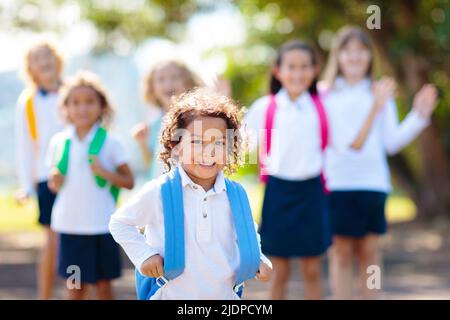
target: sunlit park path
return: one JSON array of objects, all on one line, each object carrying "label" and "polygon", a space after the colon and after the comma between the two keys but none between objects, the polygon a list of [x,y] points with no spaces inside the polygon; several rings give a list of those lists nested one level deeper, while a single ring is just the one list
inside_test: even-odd
[{"label": "sunlit park path", "polygon": [[[381,297],[385,299],[450,299],[450,231],[445,223],[436,223],[428,226],[412,222],[392,223],[389,233],[384,239],[384,269],[382,279],[383,292]],[[11,199],[2,198],[0,216],[0,299],[34,299],[36,282],[35,271],[35,265],[38,255],[38,249],[44,240],[43,235],[34,224],[34,217],[32,204],[22,209],[16,207]],[[117,298],[122,299],[135,299],[134,290],[134,269],[124,254],[123,258],[124,266],[122,278],[114,282]],[[248,283],[245,293],[245,299],[266,299],[269,294],[269,286],[252,280]],[[289,284],[288,299],[301,299],[303,290],[302,281],[296,272]],[[56,287],[56,299],[63,299],[65,281],[59,280]],[[394,200],[394,204],[390,203],[390,213],[393,209],[401,213],[401,200]],[[260,190],[256,189],[251,192],[253,196],[252,206],[256,206],[260,196]],[[324,279],[329,279],[325,260],[323,270]],[[326,284],[326,299],[331,297]]]}]

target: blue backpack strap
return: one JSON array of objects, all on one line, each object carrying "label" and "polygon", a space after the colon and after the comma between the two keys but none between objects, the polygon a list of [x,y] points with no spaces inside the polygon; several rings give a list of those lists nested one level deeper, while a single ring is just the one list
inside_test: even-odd
[{"label": "blue backpack strap", "polygon": [[173,280],[184,271],[185,263],[184,226],[184,214],[181,178],[177,168],[168,174],[166,180],[161,187],[161,192],[164,218],[165,240],[164,276],[160,278],[147,277],[143,275],[136,269],[135,274],[137,298],[140,300],[149,300],[159,288],[163,287],[169,280]]},{"label": "blue backpack strap", "polygon": [[178,167],[169,174],[166,181],[161,188],[164,217],[165,241],[164,272],[164,276],[167,280],[171,280],[177,277],[184,271],[185,263],[185,250],[184,227],[184,218],[183,199],[181,179]]},{"label": "blue backpack strap", "polygon": [[159,287],[156,283],[156,279],[152,277],[147,277],[141,274],[137,268],[135,271],[136,293],[138,301],[139,300],[149,300],[155,293],[159,288]]},{"label": "blue backpack strap", "polygon": [[227,193],[229,199],[235,227],[240,256],[240,265],[236,277],[236,289],[241,291],[243,282],[249,279],[254,278],[258,270],[260,262],[260,251],[255,228],[247,195],[243,187],[238,183],[225,178]]}]

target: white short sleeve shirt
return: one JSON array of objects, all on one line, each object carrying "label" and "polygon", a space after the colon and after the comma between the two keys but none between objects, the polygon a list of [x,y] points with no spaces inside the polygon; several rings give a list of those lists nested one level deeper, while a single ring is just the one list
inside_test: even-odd
[{"label": "white short sleeve shirt", "polygon": [[[108,225],[111,216],[115,209],[115,203],[108,186],[101,188],[96,184],[95,177],[91,170],[88,160],[88,151],[90,143],[98,127],[96,124],[82,141],[78,137],[73,126],[54,136],[49,149],[49,161],[55,166],[61,148],[66,138],[70,137],[71,143],[69,157],[68,171],[63,185],[56,198],[52,213],[51,228],[57,232],[71,234],[102,234],[109,233]],[[103,146],[98,156],[101,164],[106,170],[113,171],[119,166],[128,162],[124,149],[118,139],[113,135],[108,133]]]},{"label": "white short sleeve shirt", "polygon": [[[315,106],[309,93],[306,92],[299,96],[295,101],[291,100],[286,91],[282,88],[275,96],[277,107],[275,114],[272,133],[272,139],[271,148],[266,161],[266,168],[269,174],[282,179],[291,180],[304,180],[318,176],[321,173],[323,164],[323,153],[321,148],[320,124]],[[250,108],[244,119],[244,127],[249,137],[251,148],[255,149],[257,142],[261,141],[262,134],[264,129],[266,112],[269,102],[269,97],[265,96],[257,100]]]}]

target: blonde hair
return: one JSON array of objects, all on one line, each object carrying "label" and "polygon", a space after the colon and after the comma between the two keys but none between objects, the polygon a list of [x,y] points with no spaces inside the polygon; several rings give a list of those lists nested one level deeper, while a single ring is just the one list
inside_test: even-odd
[{"label": "blonde hair", "polygon": [[199,117],[210,117],[221,118],[226,122],[227,128],[227,141],[232,129],[232,144],[228,140],[227,163],[225,170],[230,174],[235,172],[239,166],[243,149],[243,139],[240,133],[240,117],[242,114],[237,104],[227,96],[221,95],[205,88],[198,88],[180,95],[173,100],[170,110],[164,119],[164,128],[162,132],[160,141],[163,147],[160,158],[169,170],[176,164],[177,160],[172,156],[172,152],[179,143],[181,138],[176,132],[180,129],[184,129],[193,121]]},{"label": "blonde hair", "polygon": [[160,107],[163,105],[155,96],[154,89],[154,79],[157,72],[161,69],[165,67],[172,66],[176,67],[180,72],[184,82],[184,88],[186,92],[196,87],[204,86],[199,77],[193,72],[183,63],[177,60],[168,60],[157,63],[147,75],[144,79],[143,84],[144,94],[143,98],[146,103],[153,104]]},{"label": "blonde hair", "polygon": [[35,89],[38,85],[37,80],[33,74],[31,70],[30,63],[31,57],[34,51],[41,48],[47,48],[56,59],[58,76],[60,78],[63,70],[64,62],[62,56],[55,46],[50,41],[46,40],[42,40],[35,43],[29,47],[25,53],[24,57],[23,68],[21,72],[23,78],[31,88]]},{"label": "blonde hair", "polygon": [[350,40],[355,39],[361,42],[371,53],[371,61],[366,75],[372,79],[374,78],[377,54],[375,45],[367,32],[360,28],[355,26],[345,26],[339,29],[333,40],[332,46],[324,73],[323,79],[328,86],[333,86],[338,75],[342,75],[339,66],[338,56],[340,51]]},{"label": "blonde hair", "polygon": [[65,120],[70,123],[71,121],[68,116],[66,108],[67,108],[68,101],[72,92],[75,88],[83,87],[87,87],[93,89],[96,93],[100,101],[103,111],[99,119],[102,126],[108,127],[111,123],[114,111],[107,93],[101,82],[100,78],[94,73],[89,71],[84,70],[80,70],[72,77],[67,80],[64,84],[61,90],[60,97],[60,105]]}]

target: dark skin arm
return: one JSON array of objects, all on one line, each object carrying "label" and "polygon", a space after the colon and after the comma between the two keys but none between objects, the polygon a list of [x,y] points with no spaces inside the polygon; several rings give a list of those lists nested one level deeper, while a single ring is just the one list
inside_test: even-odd
[{"label": "dark skin arm", "polygon": [[62,186],[64,182],[64,177],[59,171],[56,167],[53,167],[50,172],[49,178],[48,181],[48,186],[50,190],[54,193],[57,193],[60,189]]},{"label": "dark skin arm", "polygon": [[134,187],[134,178],[131,170],[127,164],[124,164],[117,167],[116,172],[109,171],[103,168],[99,161],[97,157],[92,157],[91,169],[96,176],[99,176],[105,179],[111,184],[116,186],[120,188],[131,189]]}]

